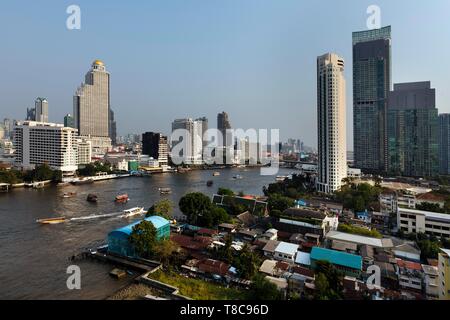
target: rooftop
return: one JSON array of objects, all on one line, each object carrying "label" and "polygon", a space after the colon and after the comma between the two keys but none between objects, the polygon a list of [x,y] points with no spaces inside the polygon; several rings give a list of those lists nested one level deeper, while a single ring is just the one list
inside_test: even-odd
[{"label": "rooftop", "polygon": [[308,266],[312,265],[311,264],[311,260],[310,255],[311,254],[300,251],[298,251],[295,259],[295,263],[298,264]]},{"label": "rooftop", "polygon": [[276,247],[275,251],[280,253],[294,256],[298,250],[299,246],[296,244],[289,243],[285,242],[280,242],[278,246]]},{"label": "rooftop", "polygon": [[138,224],[145,220],[146,221],[152,222],[152,223],[156,229],[170,224],[169,221],[159,216],[152,216],[146,218],[142,220],[139,220],[133,223],[118,229],[117,229],[112,232],[121,232],[130,235],[132,232],[133,227]]},{"label": "rooftop", "polygon": [[354,269],[361,270],[362,268],[362,260],[361,256],[351,254],[333,250],[317,247],[313,247],[311,253],[311,259],[318,261],[319,260],[329,261],[330,263]]},{"label": "rooftop", "polygon": [[331,231],[327,233],[326,238],[333,240],[337,240],[349,242],[364,245],[369,245],[374,247],[383,248],[388,248],[393,247],[392,240],[387,238],[382,239],[363,236],[336,231]]}]

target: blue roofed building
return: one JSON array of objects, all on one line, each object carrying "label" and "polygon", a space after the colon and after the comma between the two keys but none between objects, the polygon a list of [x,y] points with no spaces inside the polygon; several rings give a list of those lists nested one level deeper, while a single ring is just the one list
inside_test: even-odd
[{"label": "blue roofed building", "polygon": [[362,269],[362,257],[360,256],[338,251],[322,248],[317,247],[313,247],[310,256],[312,269],[316,269],[317,261],[327,261],[332,264],[340,271],[344,272],[348,276],[355,277],[359,277],[361,273]]},{"label": "blue roofed building", "polygon": [[[130,242],[129,237],[132,232],[134,226],[142,222],[143,220],[139,220],[131,224],[115,230],[108,234],[108,252],[111,253],[123,256],[132,257],[137,257],[137,253],[136,253],[134,248]],[[146,221],[151,222],[154,226],[157,232],[156,240],[169,239],[170,235],[170,222],[167,220],[159,216],[152,216],[144,219]]]}]

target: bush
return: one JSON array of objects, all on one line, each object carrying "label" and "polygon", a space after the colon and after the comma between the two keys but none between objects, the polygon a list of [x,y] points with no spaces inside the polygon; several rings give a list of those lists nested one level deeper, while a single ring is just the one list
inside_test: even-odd
[{"label": "bush", "polygon": [[339,231],[346,233],[354,234],[371,237],[378,238],[382,238],[382,235],[375,229],[369,230],[365,228],[360,227],[346,224],[339,224],[338,228],[338,232]]}]

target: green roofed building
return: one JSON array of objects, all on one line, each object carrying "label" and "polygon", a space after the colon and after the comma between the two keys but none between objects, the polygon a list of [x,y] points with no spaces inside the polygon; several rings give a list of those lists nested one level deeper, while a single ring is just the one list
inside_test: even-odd
[{"label": "green roofed building", "polygon": [[[113,231],[108,234],[108,252],[111,253],[123,256],[132,257],[137,257],[137,255],[134,248],[130,242],[129,237],[133,230],[134,226],[142,222],[144,220],[140,220],[131,224]],[[143,219],[152,223],[156,229],[157,233],[157,240],[169,239],[170,235],[170,222],[167,220],[159,216],[153,216]]]},{"label": "green roofed building", "polygon": [[355,277],[359,277],[361,273],[362,269],[362,257],[360,256],[333,250],[317,247],[313,247],[311,253],[310,257],[311,261],[311,268],[315,269],[317,265],[317,261],[327,261],[332,264],[340,271],[344,272],[348,276]]}]

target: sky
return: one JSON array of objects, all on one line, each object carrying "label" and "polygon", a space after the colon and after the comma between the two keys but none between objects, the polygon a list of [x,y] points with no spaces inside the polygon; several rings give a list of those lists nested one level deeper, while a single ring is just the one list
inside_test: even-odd
[{"label": "sky", "polygon": [[[335,52],[345,59],[347,88],[347,133],[348,149],[352,151],[352,56],[351,37],[353,31],[367,30],[368,5],[378,5],[381,9],[381,25],[392,25],[393,83],[430,80],[437,93],[437,107],[441,113],[450,112],[450,0],[419,1],[415,0],[324,0],[320,1],[286,0],[148,0],[144,1],[56,0],[24,1],[2,1],[0,5],[0,118],[24,119],[27,107],[32,107],[36,97],[43,96],[49,100],[49,121],[62,123],[64,115],[73,111],[72,98],[94,59],[102,59],[111,75],[111,106],[115,113],[119,135],[152,131],[169,133],[172,121],[177,118],[207,116],[211,127],[216,127],[217,112],[228,111],[232,126],[238,128],[279,129],[282,140],[292,137],[300,139],[310,146],[316,146],[316,57],[327,52]],[[67,7],[73,3],[81,7],[81,30],[66,29]]]}]

